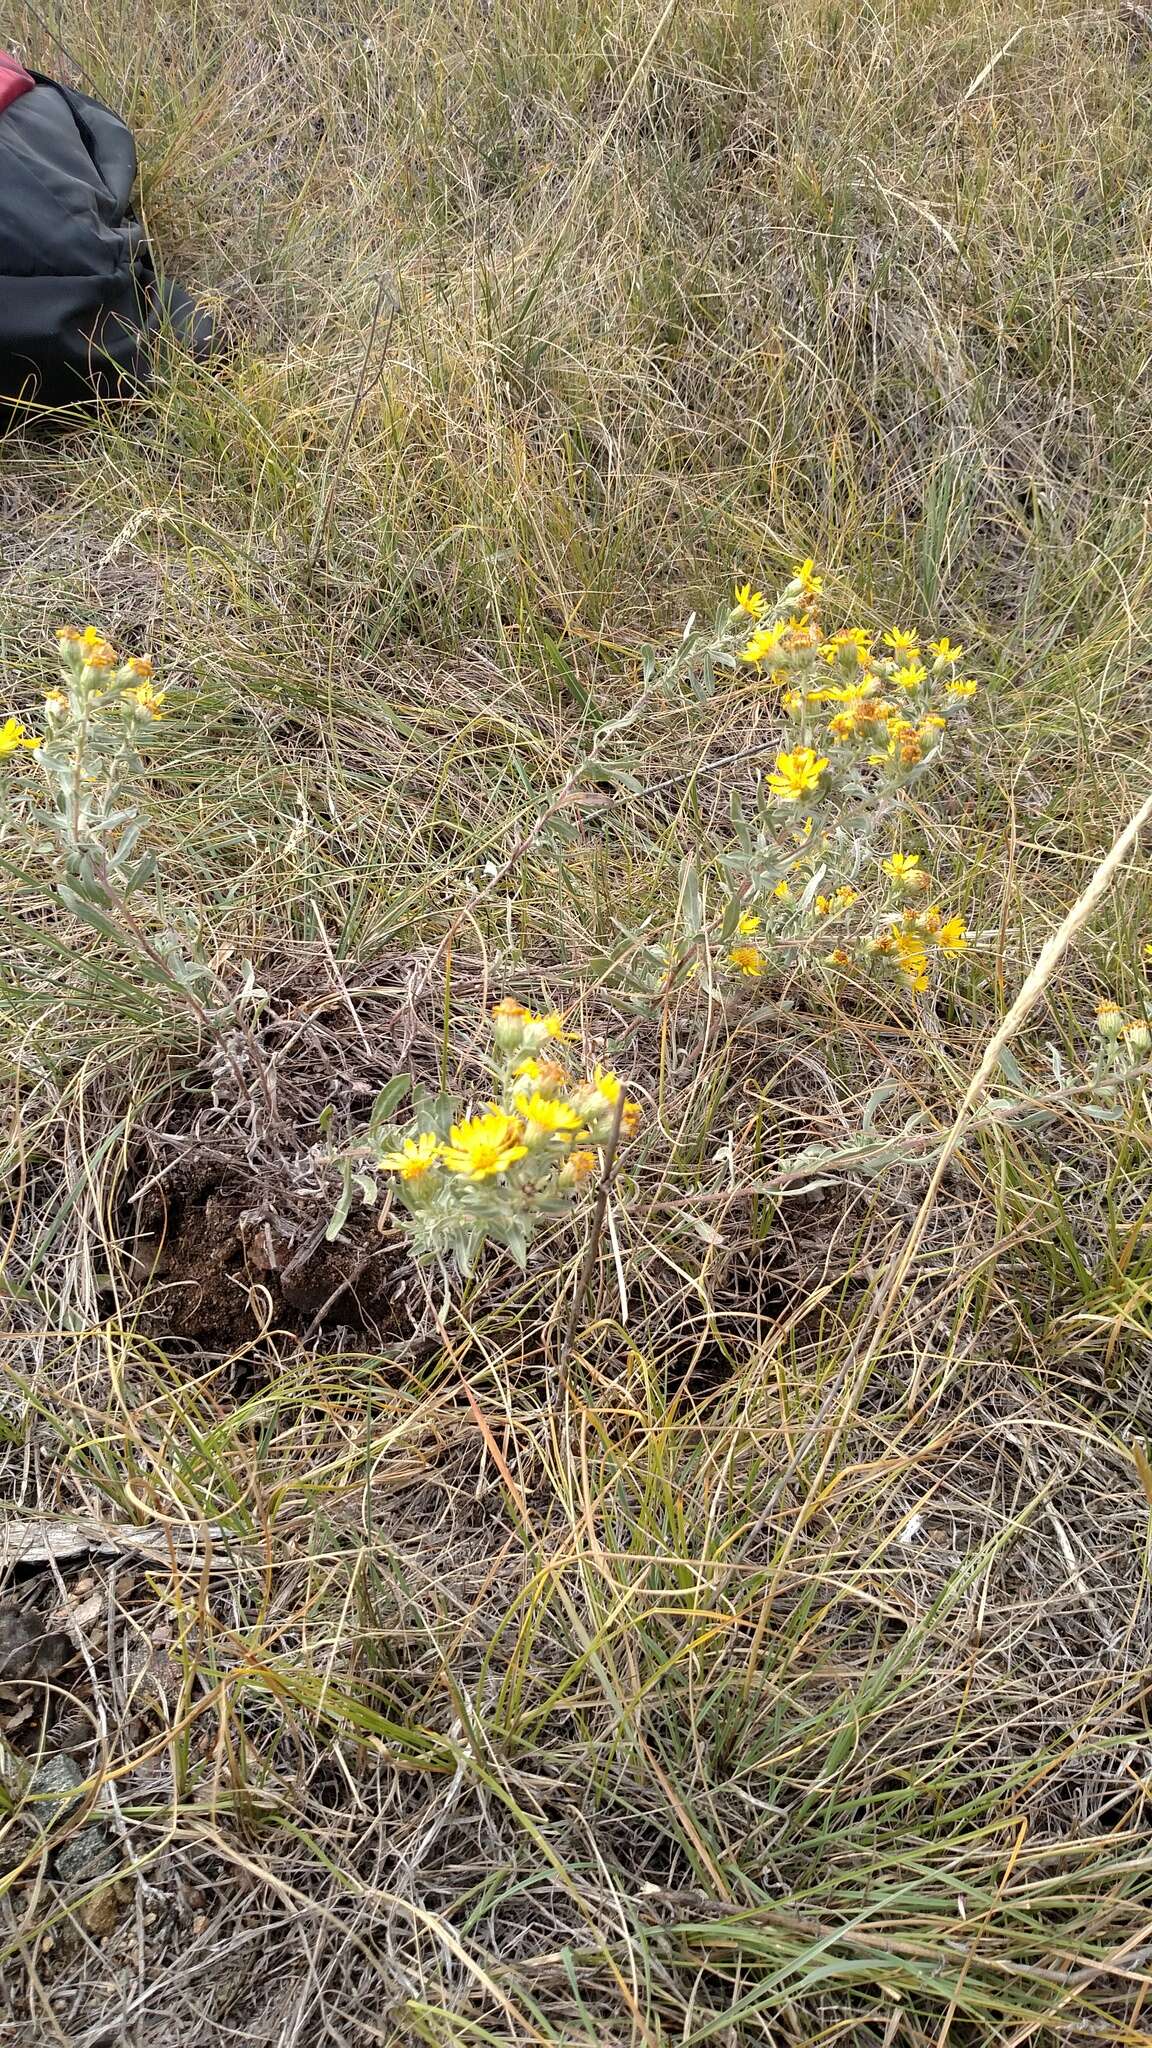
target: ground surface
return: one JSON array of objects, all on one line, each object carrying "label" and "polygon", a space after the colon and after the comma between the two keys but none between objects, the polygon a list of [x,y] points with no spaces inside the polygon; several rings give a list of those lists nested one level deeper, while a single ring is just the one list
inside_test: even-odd
[{"label": "ground surface", "polygon": [[[195,918],[223,975],[251,959],[269,998],[257,1030],[278,1113],[257,1128],[176,1006],[59,911],[47,876],[2,846],[10,921],[0,976],[6,1317],[0,1457],[10,1567],[0,1609],[0,1733],[16,1758],[71,1757],[99,1810],[26,1805],[3,1829],[1,1966],[12,2044],[219,2044],[811,2044],[1152,2043],[1148,1432],[1152,1431],[1148,1119],[1117,1130],[1071,1090],[1042,1132],[990,1114],[952,1162],[894,1315],[872,1313],[926,1189],[926,1154],[1040,946],[1146,790],[1150,664],[1152,15],[1144,6],[941,3],[371,6],[22,9],[6,30],[29,62],[92,83],[139,131],[147,224],[174,270],[219,301],[233,353],[211,369],[173,363],[152,403],[63,438],[15,435],[0,448],[0,716],[36,703],[60,620],[90,621],[155,664],[173,694],[148,825],[171,903]],[[978,648],[986,706],[936,795],[936,857],[978,941],[948,1002],[878,1006],[796,988],[739,1009],[634,1002],[619,962],[674,933],[686,858],[707,878],[776,712],[746,687],[638,724],[611,779],[543,818],[598,725],[636,697],[640,656],[748,573],[770,588],[811,553],[844,617],[940,626]],[[397,1067],[468,1088],[485,1004],[508,992],[564,1007],[590,1056],[609,1052],[645,1105],[560,1392],[555,1373],[584,1238],[560,1232],[520,1275],[496,1260],[451,1295],[361,1219],[339,1249],[317,1244],[316,1120],[328,1103],[349,1124]],[[1152,893],[1142,852],[1077,939],[1015,1045],[1023,1093],[1082,1070],[1099,996],[1141,1007]],[[805,1144],[847,1145],[882,1082],[883,1171],[782,1175]]]}]

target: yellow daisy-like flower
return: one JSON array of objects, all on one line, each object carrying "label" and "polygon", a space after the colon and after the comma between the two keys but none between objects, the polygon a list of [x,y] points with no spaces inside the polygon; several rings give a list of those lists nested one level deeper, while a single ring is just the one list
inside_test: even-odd
[{"label": "yellow daisy-like flower", "polygon": [[900,881],[907,875],[920,867],[921,855],[895,852],[882,864],[884,872],[894,880]]},{"label": "yellow daisy-like flower", "polygon": [[761,917],[754,913],[745,913],[740,916],[736,928],[737,933],[742,936],[748,936],[760,930],[762,923]]},{"label": "yellow daisy-like flower", "polygon": [[924,941],[918,932],[898,931],[893,935],[894,949],[899,970],[906,982],[913,990],[920,991],[928,987],[928,971],[927,954]]},{"label": "yellow daisy-like flower", "polygon": [[[791,887],[786,879],[781,879],[773,888],[773,896],[779,901],[790,901],[792,894]],[[1149,948],[1150,953],[1152,953],[1152,948]]]},{"label": "yellow daisy-like flower", "polygon": [[9,716],[0,726],[0,758],[6,757],[20,750],[35,750],[41,743],[39,739],[28,735],[23,724],[16,717]]},{"label": "yellow daisy-like flower", "polygon": [[816,915],[823,917],[830,914],[832,907],[832,900],[827,896],[819,893],[814,900],[813,908]]},{"label": "yellow daisy-like flower", "polygon": [[828,721],[827,732],[836,744],[846,744],[859,732],[860,721],[857,711],[845,711],[837,714]]},{"label": "yellow daisy-like flower", "polygon": [[728,956],[730,963],[746,976],[756,978],[762,975],[766,963],[765,957],[758,947],[751,945],[737,945],[731,949]]},{"label": "yellow daisy-like flower", "polygon": [[975,695],[979,686],[974,679],[952,680],[946,684],[946,693],[957,698],[969,698]]},{"label": "yellow daisy-like flower", "polygon": [[168,692],[153,690],[149,683],[145,682],[124,693],[125,699],[134,703],[151,718],[158,718],[162,715],[161,707]]},{"label": "yellow daisy-like flower", "polygon": [[803,562],[793,567],[793,580],[799,583],[805,595],[810,598],[817,598],[824,588],[824,579],[814,573],[815,567],[814,558],[806,558]]},{"label": "yellow daisy-like flower", "polygon": [[842,947],[836,947],[827,957],[827,963],[839,967],[845,967],[851,965],[851,954]]},{"label": "yellow daisy-like flower", "polygon": [[401,1148],[381,1155],[378,1162],[381,1169],[397,1173],[403,1181],[408,1182],[421,1179],[436,1166],[441,1157],[442,1147],[434,1133],[429,1131],[405,1140]]},{"label": "yellow daisy-like flower", "polygon": [[150,659],[146,657],[131,657],[126,664],[129,671],[145,680],[151,679],[153,675],[153,665]]},{"label": "yellow daisy-like flower", "polygon": [[897,669],[894,673],[892,679],[897,686],[909,691],[919,688],[927,678],[927,669],[919,662],[912,662]]},{"label": "yellow daisy-like flower", "polygon": [[554,1099],[535,1091],[531,1093],[517,1093],[514,1098],[515,1107],[526,1128],[525,1135],[530,1143],[535,1135],[573,1137],[584,1129],[584,1121],[571,1104]]},{"label": "yellow daisy-like flower", "polygon": [[967,949],[967,938],[965,921],[959,916],[953,916],[940,925],[936,935],[936,945],[945,952],[957,953]]},{"label": "yellow daisy-like flower", "polygon": [[521,1120],[492,1104],[480,1114],[453,1125],[450,1136],[451,1142],[442,1148],[441,1156],[446,1169],[468,1180],[479,1181],[504,1172],[527,1153]]},{"label": "yellow daisy-like flower", "polygon": [[492,1006],[490,1013],[493,1019],[521,1020],[531,1015],[527,1007],[515,999],[506,997]]},{"label": "yellow daisy-like flower", "polygon": [[757,621],[765,611],[766,601],[763,593],[754,590],[748,582],[741,586],[737,586],[734,593],[735,607]]},{"label": "yellow daisy-like flower", "polygon": [[797,801],[808,792],[817,789],[829,765],[827,757],[817,756],[814,750],[808,747],[800,747],[788,752],[779,754],[776,759],[775,771],[767,776],[767,785],[772,794],[785,801]]},{"label": "yellow daisy-like flower", "polygon": [[787,713],[794,713],[802,708],[805,700],[803,694],[795,688],[790,688],[784,692],[781,702],[783,710]]},{"label": "yellow daisy-like flower", "polygon": [[1146,1019],[1137,1019],[1125,1025],[1123,1032],[1125,1043],[1131,1051],[1137,1054],[1146,1054],[1152,1047],[1152,1027]]},{"label": "yellow daisy-like flower", "polygon": [[858,897],[858,891],[848,885],[842,885],[834,891],[833,902],[837,909],[844,910],[854,904]]},{"label": "yellow daisy-like flower", "polygon": [[883,634],[883,644],[895,652],[914,656],[918,654],[919,648],[918,636],[914,633],[897,627]]},{"label": "yellow daisy-like flower", "polygon": [[921,736],[934,731],[947,730],[947,718],[937,713],[928,713],[921,719],[919,729]]},{"label": "yellow daisy-like flower", "polygon": [[776,651],[785,635],[791,630],[788,620],[781,620],[770,626],[757,628],[739,654],[740,661],[753,664],[758,663]]},{"label": "yellow daisy-like flower", "polygon": [[929,644],[929,651],[939,664],[955,664],[963,655],[965,650],[963,645],[953,643],[945,636]]}]

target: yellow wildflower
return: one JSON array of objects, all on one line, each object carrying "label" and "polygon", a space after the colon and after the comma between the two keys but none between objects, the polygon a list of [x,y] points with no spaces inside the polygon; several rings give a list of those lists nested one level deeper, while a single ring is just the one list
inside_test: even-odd
[{"label": "yellow wildflower", "polygon": [[938,664],[947,664],[954,665],[963,655],[965,651],[963,645],[951,643],[946,635],[938,640],[929,643],[929,651],[935,658]]},{"label": "yellow wildflower", "polygon": [[151,679],[153,674],[153,665],[150,659],[146,657],[131,657],[126,664],[129,671],[145,680]]},{"label": "yellow wildflower", "polygon": [[491,1007],[490,1013],[493,1019],[521,1020],[527,1017],[530,1013],[526,1007],[515,999],[506,997]]},{"label": "yellow wildflower", "polygon": [[39,739],[27,735],[24,725],[15,717],[9,716],[0,726],[0,758],[6,757],[20,750],[35,750],[41,743]]},{"label": "yellow wildflower", "polygon": [[65,691],[54,689],[46,693],[44,701],[45,710],[55,716],[64,716],[69,708],[69,701]]},{"label": "yellow wildflower", "polygon": [[523,1126],[519,1120],[493,1104],[480,1114],[452,1126],[450,1143],[442,1148],[441,1156],[447,1169],[469,1180],[479,1181],[506,1171],[527,1153],[527,1147],[523,1140]]},{"label": "yellow wildflower", "polygon": [[839,967],[845,967],[851,965],[851,954],[842,947],[836,947],[827,957],[827,963]]},{"label": "yellow wildflower", "polygon": [[763,973],[766,962],[765,957],[759,948],[753,945],[738,945],[730,950],[728,957],[731,964],[748,977],[757,978]]},{"label": "yellow wildflower", "polygon": [[814,573],[815,564],[813,558],[806,558],[803,562],[793,567],[793,580],[799,583],[805,595],[810,598],[817,598],[823,590],[824,579]]},{"label": "yellow wildflower", "polygon": [[922,737],[927,732],[947,729],[947,718],[937,713],[928,713],[921,718],[919,730]]},{"label": "yellow wildflower", "polygon": [[858,892],[849,885],[842,885],[834,891],[833,902],[837,909],[844,910],[850,907],[858,899]]},{"label": "yellow wildflower", "polygon": [[827,732],[836,744],[843,744],[851,740],[858,733],[860,721],[857,711],[839,712],[828,721]]},{"label": "yellow wildflower", "polygon": [[804,703],[804,696],[799,690],[792,688],[785,691],[781,701],[783,710],[787,713],[791,714],[801,709]]},{"label": "yellow wildflower", "polygon": [[883,864],[883,871],[894,880],[899,881],[920,866],[920,856],[916,854],[907,854],[895,852]]},{"label": "yellow wildflower", "polygon": [[416,1138],[407,1138],[400,1149],[381,1155],[377,1164],[384,1170],[395,1172],[406,1182],[423,1178],[439,1161],[442,1149],[439,1141],[433,1132],[425,1131]]},{"label": "yellow wildflower", "polygon": [[758,663],[776,650],[784,636],[790,629],[788,620],[781,620],[770,626],[758,628],[752,635],[738,657],[745,663]]},{"label": "yellow wildflower", "polygon": [[909,691],[919,688],[927,678],[927,671],[921,663],[916,661],[895,670],[892,680],[898,686]]},{"label": "yellow wildflower", "polygon": [[941,924],[936,934],[936,943],[943,951],[955,953],[965,950],[967,945],[966,924],[960,916],[953,916]]},{"label": "yellow wildflower", "polygon": [[577,1185],[588,1179],[595,1170],[597,1163],[595,1152],[585,1149],[572,1151],[562,1168],[558,1177],[560,1186]]},{"label": "yellow wildflower", "polygon": [[1124,1026],[1123,1035],[1126,1044],[1131,1051],[1137,1054],[1146,1054],[1152,1047],[1152,1027],[1146,1019],[1136,1019]]},{"label": "yellow wildflower", "polygon": [[774,795],[785,801],[797,801],[806,793],[817,788],[829,764],[826,757],[818,757],[810,747],[799,747],[790,752],[778,754],[775,771],[767,776],[767,786]]},{"label": "yellow wildflower", "polygon": [[125,699],[134,703],[144,712],[151,717],[158,718],[162,715],[161,707],[168,692],[153,690],[149,683],[145,682],[124,692]]},{"label": "yellow wildflower", "polygon": [[584,1128],[583,1119],[569,1103],[556,1100],[535,1091],[529,1094],[517,1093],[514,1098],[515,1107],[526,1127],[525,1135],[531,1143],[534,1133],[549,1136],[573,1137]]},{"label": "yellow wildflower", "polygon": [[814,900],[813,906],[816,916],[828,916],[832,908],[832,900],[824,894],[818,894]]},{"label": "yellow wildflower", "polygon": [[840,654],[851,650],[862,666],[869,657],[873,638],[862,628],[842,629],[821,645],[820,654],[826,661],[834,661]]},{"label": "yellow wildflower", "polygon": [[883,634],[883,644],[898,653],[905,653],[915,657],[919,653],[918,637],[915,633],[896,627]]},{"label": "yellow wildflower", "polygon": [[960,698],[969,698],[975,695],[979,687],[977,682],[972,679],[964,679],[947,682],[946,689],[947,694]]},{"label": "yellow wildflower", "polygon": [[736,926],[736,930],[739,935],[745,936],[753,934],[761,928],[762,920],[760,916],[754,913],[747,912],[741,915]]},{"label": "yellow wildflower", "polygon": [[763,593],[753,590],[749,582],[736,587],[734,594],[736,608],[742,611],[754,620],[758,620],[763,614],[766,603]]},{"label": "yellow wildflower", "polygon": [[911,989],[919,991],[928,987],[927,955],[923,938],[918,933],[899,931],[892,936],[899,970]]},{"label": "yellow wildflower", "polygon": [[538,1061],[534,1056],[528,1055],[517,1062],[513,1070],[514,1078],[532,1081],[541,1093],[553,1093],[567,1082],[568,1077],[563,1067],[557,1062],[548,1060]]},{"label": "yellow wildflower", "polygon": [[792,893],[789,883],[786,879],[781,879],[773,888],[773,896],[779,901],[790,901]]}]

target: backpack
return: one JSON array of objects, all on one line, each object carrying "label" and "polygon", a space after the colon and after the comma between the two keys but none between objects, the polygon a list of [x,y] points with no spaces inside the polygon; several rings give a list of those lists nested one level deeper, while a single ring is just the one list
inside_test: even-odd
[{"label": "backpack", "polygon": [[199,356],[212,349],[212,320],[174,280],[160,280],[130,201],[137,168],[135,144],[127,126],[95,99],[32,73],[0,51],[0,406],[12,417],[32,408],[53,407],[101,397],[123,397],[148,386],[152,343],[162,325]]}]

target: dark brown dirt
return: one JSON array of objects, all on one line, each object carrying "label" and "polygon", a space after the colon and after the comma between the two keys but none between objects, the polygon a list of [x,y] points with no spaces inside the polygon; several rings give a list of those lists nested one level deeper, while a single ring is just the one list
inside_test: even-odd
[{"label": "dark brown dirt", "polygon": [[166,1335],[224,1349],[278,1334],[300,1337],[342,1327],[364,1332],[375,1340],[410,1330],[409,1293],[413,1283],[412,1265],[398,1231],[379,1229],[378,1212],[359,1209],[350,1216],[337,1243],[325,1243],[326,1209],[301,1216],[283,1181],[192,1152],[137,1204],[139,1232],[134,1251],[140,1278],[151,1282],[149,1310]]}]

